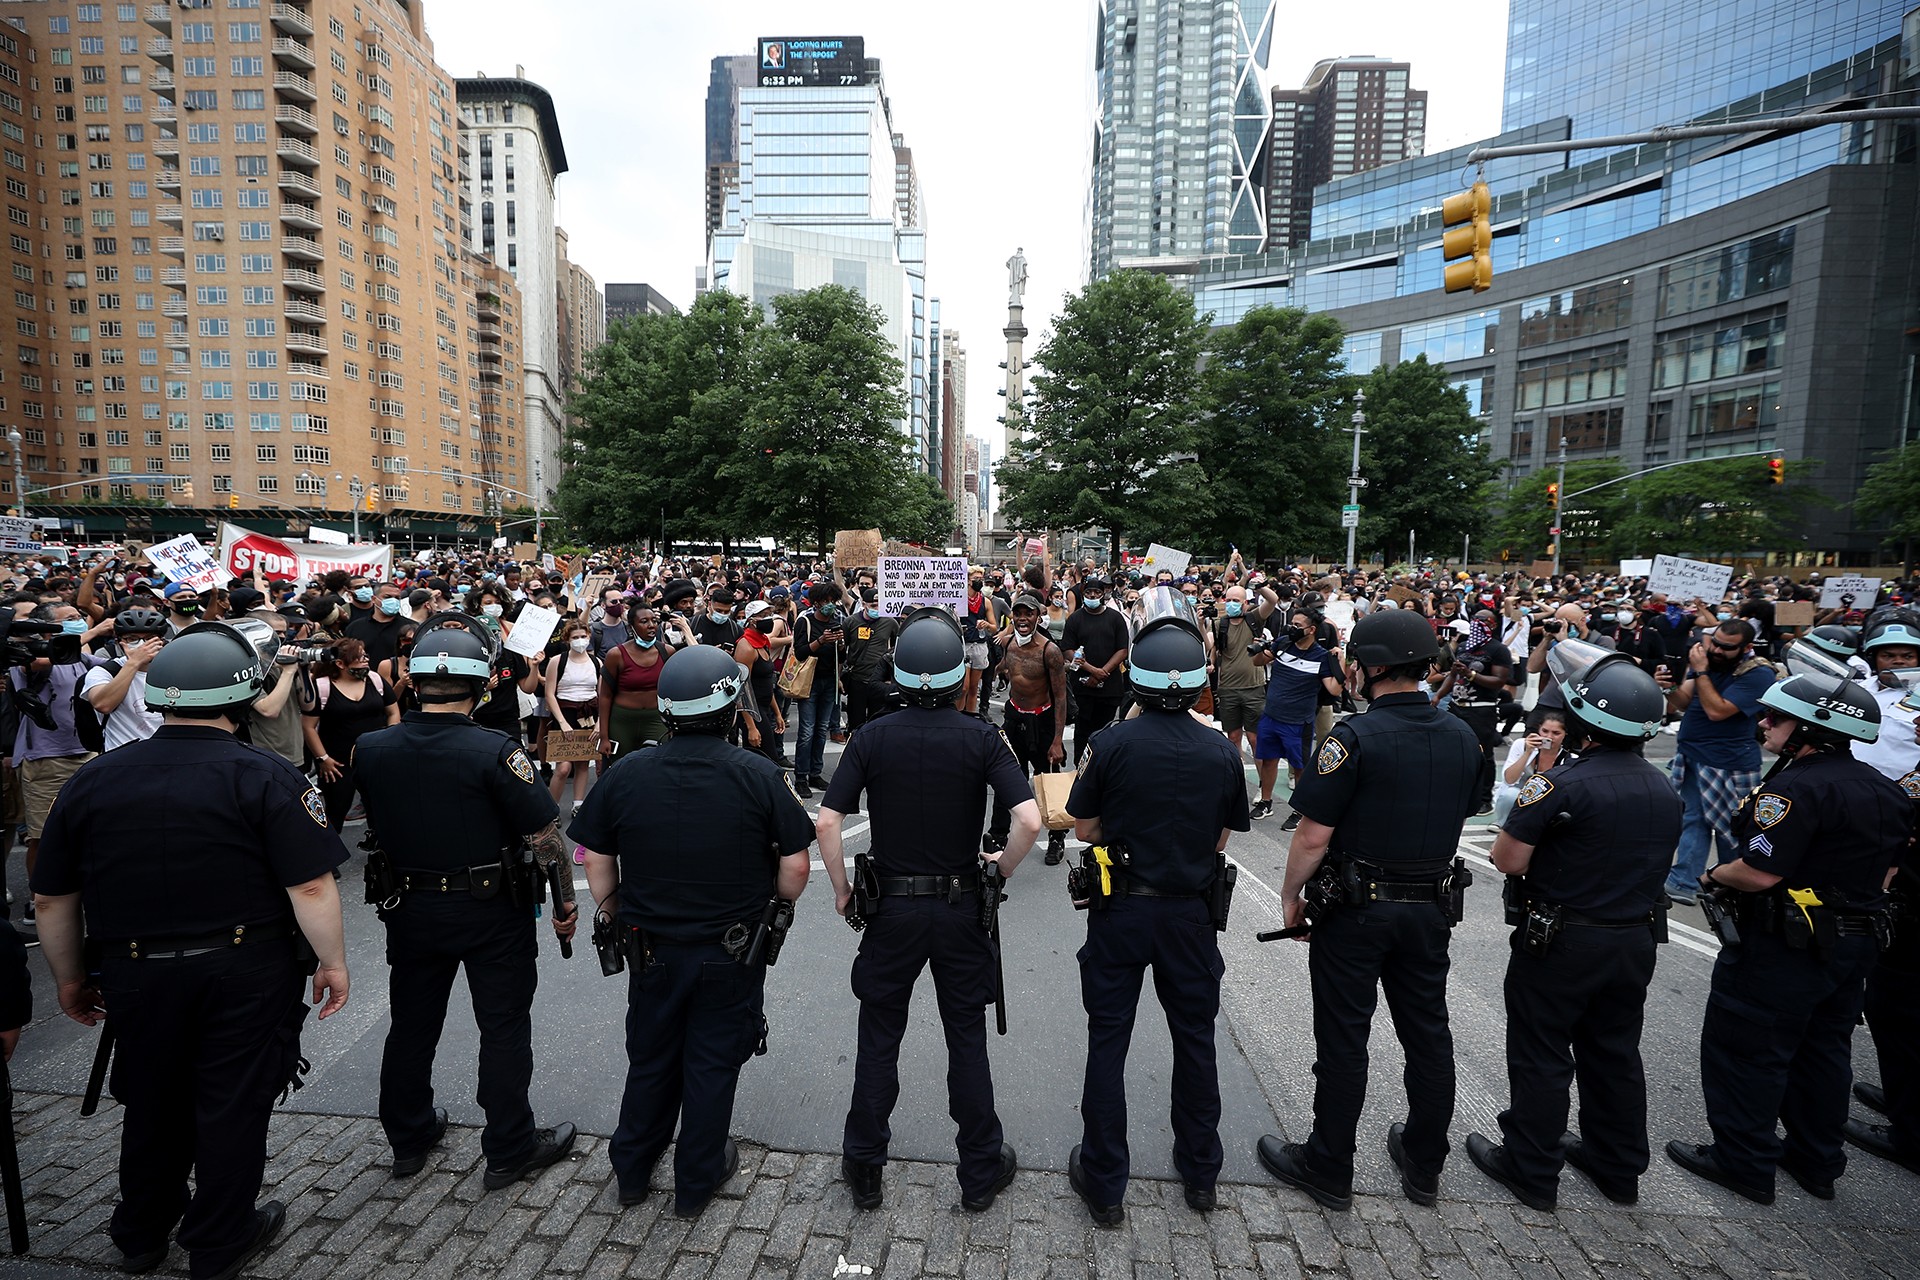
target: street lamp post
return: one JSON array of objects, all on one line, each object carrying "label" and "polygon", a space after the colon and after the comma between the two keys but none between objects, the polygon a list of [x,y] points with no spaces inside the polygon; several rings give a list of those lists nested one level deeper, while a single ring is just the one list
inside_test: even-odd
[{"label": "street lamp post", "polygon": [[24,468],[23,445],[23,435],[16,426],[8,430],[6,438],[11,448],[14,467],[15,479],[16,504],[21,518],[28,517],[27,498],[27,489]]},{"label": "street lamp post", "polygon": [[361,503],[367,489],[357,474],[351,477],[348,489],[352,506],[352,534],[355,545],[360,544],[360,519]]},{"label": "street lamp post", "polygon": [[[1354,398],[1356,407],[1352,417],[1353,447],[1349,481],[1349,506],[1357,509],[1361,484],[1359,472],[1361,437],[1365,432],[1364,391],[1356,390]],[[1351,574],[1356,568],[1355,554],[1356,550],[1357,519],[1347,529],[1347,544],[1346,567]]]},{"label": "street lamp post", "polygon": [[1553,574],[1557,581],[1561,570],[1561,553],[1566,499],[1565,488],[1565,473],[1567,458],[1567,446],[1564,430],[1559,443],[1557,484],[1555,491],[1559,496],[1558,503],[1552,514],[1554,525],[1550,531],[1553,541]]}]

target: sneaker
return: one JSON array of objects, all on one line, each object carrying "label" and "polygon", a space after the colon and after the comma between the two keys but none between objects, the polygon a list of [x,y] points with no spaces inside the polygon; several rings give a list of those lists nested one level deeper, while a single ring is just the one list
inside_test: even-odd
[{"label": "sneaker", "polygon": [[1053,832],[1050,837],[1044,859],[1044,864],[1049,866],[1059,864],[1065,858],[1065,832]]},{"label": "sneaker", "polygon": [[1281,829],[1284,831],[1290,832],[1297,829],[1302,819],[1302,815],[1296,811],[1289,814],[1284,822]]},{"label": "sneaker", "polygon": [[796,794],[803,799],[811,798],[813,792],[804,776],[796,774],[794,779],[793,788]]},{"label": "sneaker", "polygon": [[808,782],[810,786],[823,790],[827,788],[828,782],[826,778],[820,773],[809,774]]},{"label": "sneaker", "polygon": [[576,865],[584,865],[586,852],[583,845],[576,844],[573,854],[573,859]]},{"label": "sneaker", "polygon": [[498,1190],[510,1185],[528,1174],[546,1168],[568,1155],[575,1141],[576,1133],[574,1124],[564,1123],[553,1128],[538,1130],[527,1153],[514,1163],[500,1167],[488,1166],[483,1177],[483,1186],[488,1190]]},{"label": "sneaker", "polygon": [[1274,808],[1271,800],[1261,799],[1255,801],[1250,810],[1250,818],[1254,820],[1264,819],[1272,814]]},{"label": "sneaker", "polygon": [[31,927],[37,927],[35,908],[30,898],[24,905],[21,919],[22,923]]}]

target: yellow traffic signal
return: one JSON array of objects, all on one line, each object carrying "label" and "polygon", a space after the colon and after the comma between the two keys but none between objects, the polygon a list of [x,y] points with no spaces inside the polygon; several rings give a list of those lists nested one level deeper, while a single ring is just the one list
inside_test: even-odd
[{"label": "yellow traffic signal", "polygon": [[372,512],[376,510],[376,493],[370,490],[366,496],[365,502],[367,511]]},{"label": "yellow traffic signal", "polygon": [[189,480],[180,485],[179,494],[180,500],[185,503],[192,503],[195,499],[193,482]]},{"label": "yellow traffic signal", "polygon": [[240,500],[237,493],[229,493],[227,501],[227,505],[229,509],[239,509],[240,505]]},{"label": "yellow traffic signal", "polygon": [[1784,484],[1784,460],[1778,457],[1769,459],[1767,464],[1768,482],[1774,485]]},{"label": "yellow traffic signal", "polygon": [[1560,487],[1557,482],[1549,482],[1547,486],[1547,494],[1549,499],[1550,507],[1557,510],[1559,506],[1559,491]]},{"label": "yellow traffic signal", "polygon": [[1488,183],[1477,182],[1466,192],[1447,198],[1443,204],[1443,256],[1446,262],[1443,288],[1449,293],[1468,291],[1483,292],[1490,287],[1493,274],[1491,255],[1491,198]]}]

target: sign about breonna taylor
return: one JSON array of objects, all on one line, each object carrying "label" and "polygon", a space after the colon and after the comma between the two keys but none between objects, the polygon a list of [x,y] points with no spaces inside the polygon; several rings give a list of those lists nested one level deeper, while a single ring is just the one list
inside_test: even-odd
[{"label": "sign about breonna taylor", "polygon": [[878,560],[876,580],[879,609],[885,616],[899,616],[911,608],[926,607],[948,608],[957,614],[965,609],[968,592],[968,564],[965,557],[911,557],[882,555]]},{"label": "sign about breonna taylor", "polygon": [[1699,599],[1711,602],[1717,601],[1725,594],[1733,572],[1732,567],[1675,556],[1660,555],[1654,557],[1647,587],[1649,593],[1664,594],[1683,602]]}]

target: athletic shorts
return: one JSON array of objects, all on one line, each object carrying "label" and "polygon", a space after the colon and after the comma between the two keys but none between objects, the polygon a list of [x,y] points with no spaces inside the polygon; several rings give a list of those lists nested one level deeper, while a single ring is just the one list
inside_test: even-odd
[{"label": "athletic shorts", "polygon": [[1230,688],[1222,686],[1216,693],[1215,700],[1216,717],[1225,732],[1256,730],[1262,715],[1266,691],[1264,686],[1241,688]]},{"label": "athletic shorts", "polygon": [[976,670],[985,670],[989,665],[989,645],[985,642],[968,643],[964,646],[966,663],[969,668]]},{"label": "athletic shorts", "polygon": [[1285,760],[1290,768],[1303,770],[1308,747],[1312,740],[1313,726],[1311,722],[1300,724],[1283,724],[1263,715],[1258,722],[1254,756],[1259,760]]}]

